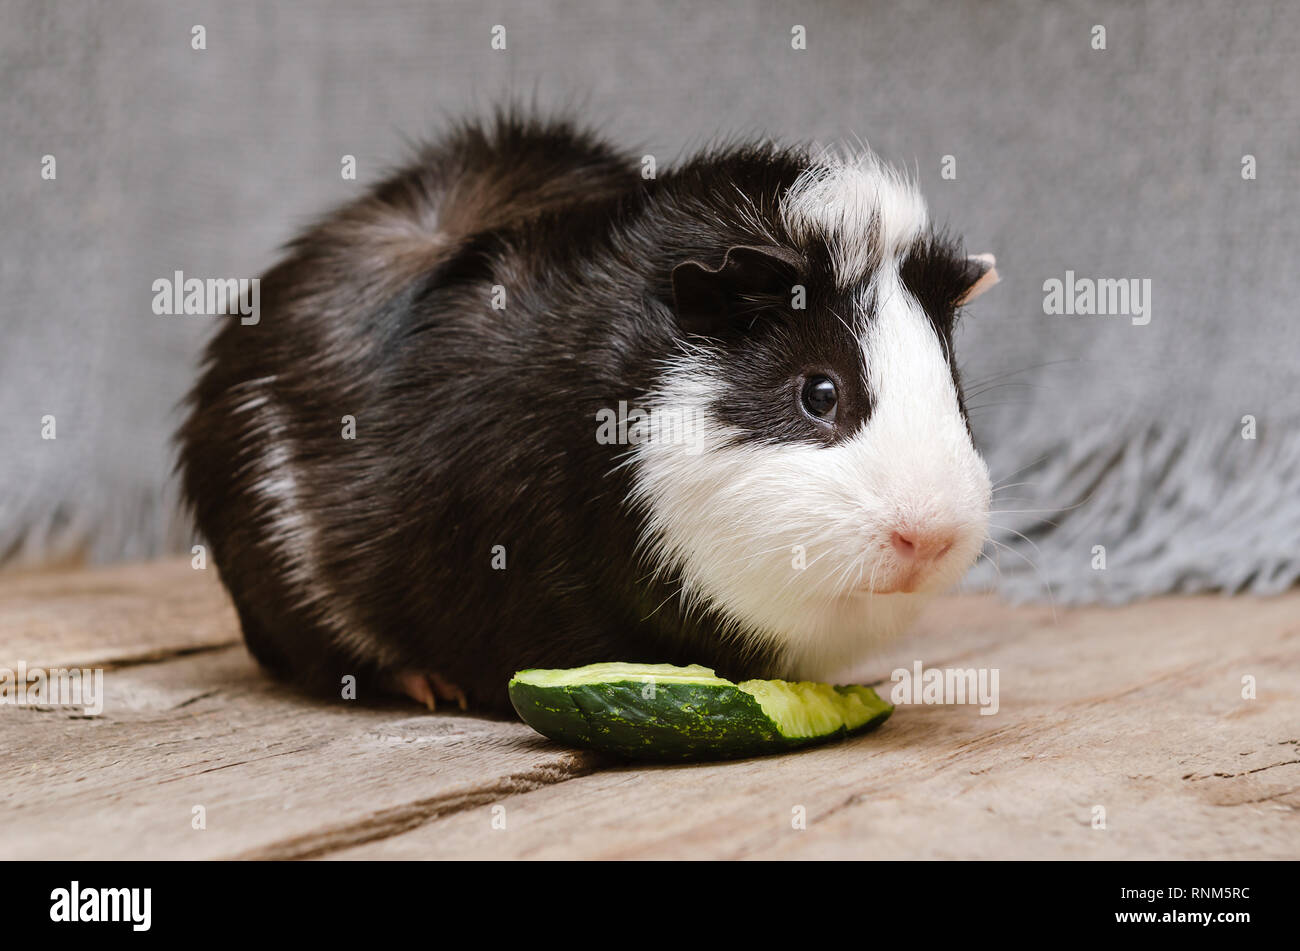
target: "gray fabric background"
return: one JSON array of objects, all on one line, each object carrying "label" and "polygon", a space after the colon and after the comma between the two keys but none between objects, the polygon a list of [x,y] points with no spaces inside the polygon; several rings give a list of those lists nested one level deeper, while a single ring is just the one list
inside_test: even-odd
[{"label": "gray fabric background", "polygon": [[[301,223],[377,178],[447,116],[477,111],[512,94],[571,105],[615,135],[666,161],[722,133],[761,132],[788,139],[860,139],[917,174],[935,217],[965,235],[969,250],[996,252],[1004,282],[972,308],[959,344],[969,379],[1013,383],[974,398],[977,435],[996,479],[1017,484],[995,508],[1048,511],[994,516],[1034,541],[1003,534],[1017,551],[995,553],[1007,593],[1079,601],[1213,587],[1276,591],[1300,576],[1300,399],[1297,395],[1300,193],[1300,5],[1292,3],[799,3],[533,2],[111,3],[5,0],[0,5],[0,458],[0,559],[15,564],[81,552],[102,561],[189,547],[189,529],[175,516],[169,439],[200,345],[215,318],[154,316],[150,283],[179,269],[196,276],[255,276]],[[1070,269],[1080,276],[1151,279],[1152,323],[1136,328],[1125,318],[1044,316],[1043,282]],[[358,182],[339,177],[341,155],[358,156]],[[790,27],[807,26],[808,50],[790,50]],[[41,155],[57,157],[58,180],[40,180]],[[508,51],[490,50],[489,30],[507,26]],[[58,440],[40,439],[40,418],[56,414]],[[191,25],[207,27],[207,51],[190,49]],[[1242,181],[1241,157],[1257,156],[1258,180]],[[1107,50],[1090,48],[1092,25],[1106,25]],[[956,156],[957,180],[939,178],[943,155]],[[1258,439],[1240,438],[1244,414],[1257,417]],[[1107,546],[1107,570],[1092,569],[1093,545]],[[971,583],[994,579],[984,562]]]}]

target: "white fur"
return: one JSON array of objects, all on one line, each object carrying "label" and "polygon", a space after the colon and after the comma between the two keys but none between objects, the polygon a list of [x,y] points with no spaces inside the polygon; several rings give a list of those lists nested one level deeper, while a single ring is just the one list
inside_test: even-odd
[{"label": "white fur", "polygon": [[315,519],[304,505],[304,496],[299,487],[291,437],[281,413],[274,405],[270,388],[275,376],[246,381],[238,387],[251,392],[233,409],[234,413],[251,414],[253,418],[248,430],[268,445],[264,455],[251,461],[254,476],[250,492],[256,500],[257,515],[263,526],[262,536],[270,540],[286,567],[285,578],[293,589],[297,606],[308,611],[328,629],[337,644],[350,647],[361,656],[377,656],[390,661],[389,652],[345,612],[340,602],[326,586],[318,567],[319,534]]},{"label": "white fur", "polygon": [[858,437],[869,445],[878,465],[888,473],[888,484],[881,487],[884,521],[905,529],[944,529],[957,538],[947,565],[926,583],[931,590],[954,583],[979,553],[986,530],[991,490],[986,465],[974,448],[963,417],[947,356],[930,320],[901,283],[894,264],[882,268],[869,288],[860,295],[858,307],[873,310],[862,342],[873,409],[869,423]]},{"label": "white fur", "polygon": [[897,256],[923,232],[928,222],[926,203],[911,181],[899,172],[880,162],[871,152],[855,156],[839,156],[828,153],[803,173],[782,199],[781,212],[786,227],[799,242],[815,239],[825,240],[830,248],[838,286],[845,289],[865,279],[876,266]]},{"label": "white fur", "polygon": [[[653,408],[695,414],[694,444],[651,438],[636,447],[633,500],[648,516],[643,545],[661,573],[678,572],[685,604],[712,606],[726,617],[732,637],[756,637],[781,652],[780,676],[823,679],[845,668],[874,645],[903,631],[930,595],[957,582],[977,556],[986,532],[990,490],[987,468],[969,440],[944,350],[929,320],[898,278],[899,258],[924,226],[924,206],[873,161],[838,166],[800,179],[783,207],[791,221],[826,240],[835,254],[838,276],[848,284],[870,272],[871,283],[858,289],[857,306],[872,309],[861,343],[873,408],[868,424],[838,444],[727,445],[731,433],[706,408],[724,392],[713,351],[692,349],[665,368]],[[951,529],[957,539],[952,549],[910,594],[899,591],[911,570],[894,552],[891,533],[902,527]],[[801,546],[806,568],[794,567]]]}]

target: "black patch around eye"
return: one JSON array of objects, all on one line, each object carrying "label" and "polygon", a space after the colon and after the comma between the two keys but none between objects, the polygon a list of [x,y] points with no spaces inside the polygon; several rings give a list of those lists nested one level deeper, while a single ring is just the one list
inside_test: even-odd
[{"label": "black patch around eye", "polygon": [[[860,345],[851,323],[837,316],[852,314],[847,300],[836,302],[811,302],[804,311],[768,309],[766,314],[757,318],[748,335],[728,346],[717,362],[723,386],[711,408],[721,424],[737,431],[737,443],[832,445],[852,435],[868,419],[870,410]],[[819,419],[804,406],[808,382],[824,377],[832,383],[835,395],[833,420]]]}]

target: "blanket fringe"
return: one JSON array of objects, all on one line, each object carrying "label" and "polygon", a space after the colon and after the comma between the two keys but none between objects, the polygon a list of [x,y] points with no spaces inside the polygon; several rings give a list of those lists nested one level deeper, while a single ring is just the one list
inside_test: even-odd
[{"label": "blanket fringe", "polygon": [[[1260,419],[1254,440],[1243,438],[1241,426],[1221,429],[1156,422],[1105,423],[1033,448],[1015,447],[1021,458],[1042,458],[1004,482],[1029,485],[994,494],[991,543],[966,582],[970,589],[996,589],[1013,601],[1053,600],[1059,603],[1122,603],[1154,594],[1208,592],[1278,594],[1300,581],[1300,425]],[[1018,465],[1005,450],[990,461],[992,472]],[[1096,552],[1094,546],[1104,546],[1104,569]]]}]

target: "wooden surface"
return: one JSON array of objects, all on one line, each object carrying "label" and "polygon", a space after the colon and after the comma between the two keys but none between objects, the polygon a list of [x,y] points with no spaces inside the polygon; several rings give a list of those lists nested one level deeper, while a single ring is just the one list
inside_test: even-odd
[{"label": "wooden surface", "polygon": [[[558,747],[518,723],[448,712],[429,714],[407,703],[321,702],[290,691],[265,677],[240,645],[234,616],[212,573],[179,561],[87,571],[0,575],[0,665],[105,667],[105,711],[90,719],[74,708],[0,706],[0,858],[567,858],[961,858],[1300,857],[1300,591],[1276,599],[1164,598],[1121,609],[1013,608],[981,595],[938,601],[915,632],[860,671],[863,682],[885,681],[897,666],[998,668],[1001,710],[983,717],[974,706],[901,706],[879,732],[844,743],[786,756],[695,766],[629,766]],[[1257,699],[1241,697],[1245,675],[1256,678]],[[194,806],[204,806],[206,829],[192,828]],[[1105,809],[1105,829],[1093,827],[1096,806]]]}]

